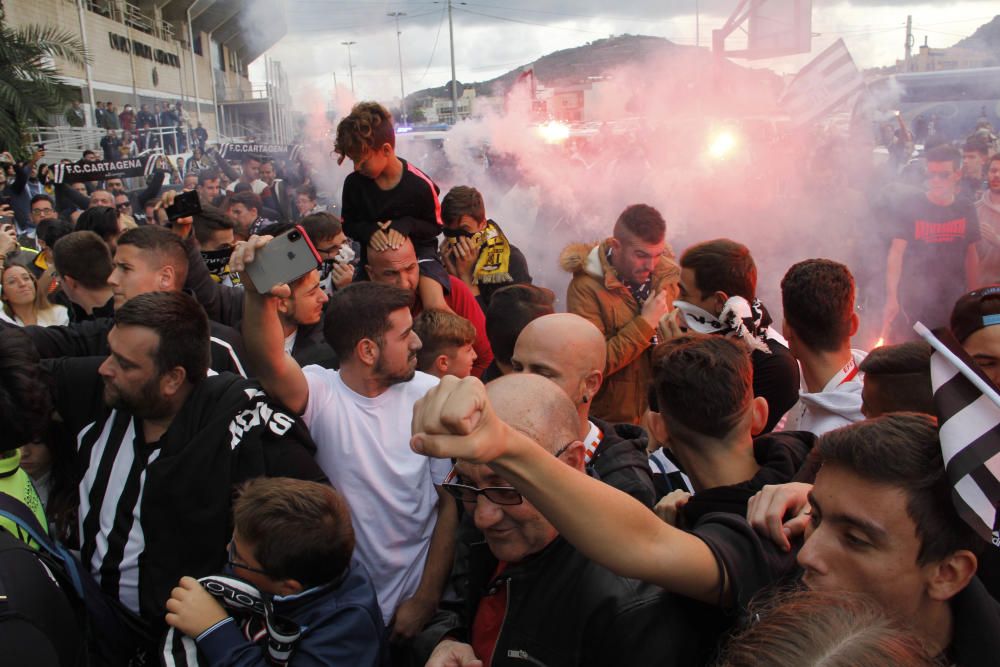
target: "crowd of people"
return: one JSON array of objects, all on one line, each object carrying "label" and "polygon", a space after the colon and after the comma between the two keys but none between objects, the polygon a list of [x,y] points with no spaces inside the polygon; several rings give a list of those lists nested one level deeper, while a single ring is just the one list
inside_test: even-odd
[{"label": "crowd of people", "polygon": [[[522,244],[489,216],[483,194],[467,184],[441,192],[432,176],[397,154],[392,116],[378,103],[362,102],[337,124],[334,152],[352,163],[336,214],[318,203],[314,172],[303,160],[246,153],[232,163],[204,145],[181,167],[162,162],[139,188],[127,189],[122,178],[66,183],[47,180],[40,149],[27,162],[8,165],[0,249],[0,431],[0,587],[9,611],[0,621],[10,664],[57,665],[606,665],[990,665],[1000,653],[1000,563],[996,548],[962,518],[943,451],[931,375],[932,348],[912,331],[916,321],[955,338],[987,383],[1000,383],[1000,157],[974,142],[930,146],[893,176],[886,226],[893,235],[886,262],[883,346],[861,350],[855,278],[844,263],[812,257],[782,268],[780,326],[758,295],[758,270],[751,247],[729,238],[704,238],[673,255],[665,218],[650,204],[626,202],[600,242],[569,244],[558,263],[571,277],[561,313],[553,290],[535,284]],[[268,290],[258,290],[252,278],[274,240],[306,235],[317,266]],[[996,479],[976,475],[991,504],[1000,503]],[[196,192],[198,210],[177,212],[177,197]],[[921,169],[927,185],[913,188],[912,169]]]},{"label": "crowd of people", "polygon": [[[137,112],[131,104],[125,104],[120,113],[113,102],[95,101],[94,127],[105,130],[106,134],[100,142],[106,160],[119,159],[151,149],[160,149],[169,154],[183,153],[196,147],[204,152],[209,134],[200,121],[193,124],[181,101],[174,102],[162,101],[159,106],[141,103]],[[71,128],[83,128],[86,124],[86,114],[79,101],[74,100],[64,114],[64,119]]]}]

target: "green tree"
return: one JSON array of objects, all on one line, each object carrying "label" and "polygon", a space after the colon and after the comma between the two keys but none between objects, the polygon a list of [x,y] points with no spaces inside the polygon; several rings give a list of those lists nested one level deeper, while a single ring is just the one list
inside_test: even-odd
[{"label": "green tree", "polygon": [[0,9],[0,148],[23,154],[25,132],[28,127],[45,123],[50,113],[60,113],[77,95],[77,89],[63,81],[54,64],[53,58],[58,57],[73,65],[83,65],[91,60],[81,42],[72,33],[49,26],[28,25],[16,28],[8,26]]}]

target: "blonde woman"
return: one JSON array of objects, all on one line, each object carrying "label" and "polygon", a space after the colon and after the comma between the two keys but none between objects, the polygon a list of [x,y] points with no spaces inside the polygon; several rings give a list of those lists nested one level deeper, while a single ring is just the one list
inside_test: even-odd
[{"label": "blonde woman", "polygon": [[39,290],[35,276],[24,265],[12,263],[3,266],[0,276],[0,300],[2,300],[1,320],[20,326],[35,325],[43,326],[66,325],[70,322],[68,311],[64,306],[51,304],[48,300],[45,291]]}]

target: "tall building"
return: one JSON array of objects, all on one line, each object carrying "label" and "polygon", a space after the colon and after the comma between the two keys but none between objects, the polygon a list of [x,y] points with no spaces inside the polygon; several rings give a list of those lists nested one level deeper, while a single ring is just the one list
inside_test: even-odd
[{"label": "tall building", "polygon": [[[36,0],[5,0],[3,8],[7,24],[13,27],[30,24],[56,27],[80,39],[91,56],[90,65],[81,68],[57,57],[54,64],[66,82],[79,88],[79,96],[86,114],[87,127],[94,127],[96,102],[113,103],[120,113],[128,103],[137,113],[143,104],[152,109],[180,101],[192,129],[200,122],[212,139],[253,135],[259,141],[288,141],[287,84],[279,62],[268,60],[265,69],[268,82],[255,88],[248,77],[248,66],[287,33],[285,12],[282,0]],[[66,125],[64,117],[58,113],[49,120],[51,125]]]}]

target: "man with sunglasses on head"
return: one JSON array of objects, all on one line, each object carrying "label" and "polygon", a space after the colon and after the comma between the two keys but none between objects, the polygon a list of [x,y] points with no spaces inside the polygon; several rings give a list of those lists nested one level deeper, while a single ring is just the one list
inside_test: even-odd
[{"label": "man with sunglasses on head", "polygon": [[951,306],[965,289],[978,287],[979,259],[975,245],[980,239],[980,228],[974,205],[965,198],[957,196],[959,182],[962,176],[960,152],[952,146],[941,145],[927,152],[926,194],[903,201],[899,208],[887,263],[883,337],[895,342],[916,336],[911,329],[913,322],[920,321],[930,328],[943,326],[947,323]]},{"label": "man with sunglasses on head", "polygon": [[[459,460],[443,487],[465,505],[466,519],[459,533],[467,547],[459,549],[453,581],[459,599],[444,605],[420,637],[418,648],[431,652],[427,667],[480,664],[496,666],[538,664],[550,666],[673,665],[705,664],[696,651],[693,616],[682,612],[677,600],[654,586],[618,576],[584,556],[566,541],[540,511],[489,466]],[[547,379],[534,374],[514,374],[493,381],[485,389],[498,415],[515,429],[527,435],[561,462],[585,476],[585,446],[579,439],[578,415],[571,400]],[[471,539],[473,525],[485,539]]]}]

